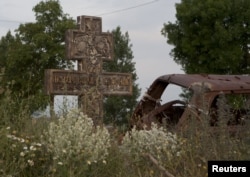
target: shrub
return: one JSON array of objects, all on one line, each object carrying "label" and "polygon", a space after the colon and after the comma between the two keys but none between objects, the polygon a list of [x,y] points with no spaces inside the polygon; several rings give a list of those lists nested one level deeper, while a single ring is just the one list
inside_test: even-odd
[{"label": "shrub", "polygon": [[145,160],[145,156],[147,156],[151,157],[156,160],[158,165],[171,164],[168,162],[170,162],[175,158],[180,156],[181,154],[180,148],[181,142],[181,140],[174,134],[165,130],[163,127],[157,127],[157,125],[156,124],[152,124],[152,129],[150,130],[142,130],[138,131],[134,127],[131,132],[127,132],[123,140],[121,147],[122,151],[132,156],[135,161]]},{"label": "shrub", "polygon": [[45,133],[47,138],[49,150],[54,154],[54,159],[57,159],[59,164],[63,164],[68,162],[75,161],[79,160],[88,164],[102,160],[105,164],[105,159],[108,154],[108,150],[110,146],[110,136],[107,129],[103,127],[98,126],[94,127],[92,119],[88,117],[81,112],[77,110],[72,110],[64,117],[59,118],[58,122],[51,122],[49,125],[48,132]]}]

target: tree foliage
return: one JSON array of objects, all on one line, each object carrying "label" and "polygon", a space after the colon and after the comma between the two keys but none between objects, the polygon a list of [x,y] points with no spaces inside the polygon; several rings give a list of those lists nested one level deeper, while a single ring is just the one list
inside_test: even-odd
[{"label": "tree foliage", "polygon": [[66,30],[75,26],[74,21],[65,14],[63,12],[58,0],[50,0],[46,1],[42,1],[35,6],[32,10],[35,12],[36,22],[21,24],[15,32],[15,36],[12,36],[9,31],[6,36],[1,38],[0,45],[0,67],[5,70],[2,78],[1,87],[5,90],[4,94],[11,97],[15,103],[26,102],[31,112],[47,105],[48,101],[47,97],[43,93],[44,70],[51,68],[58,69],[64,68],[70,64],[65,58],[65,48],[64,44],[65,32]]},{"label": "tree foliage", "polygon": [[162,30],[163,35],[169,39],[166,42],[174,46],[171,52],[175,62],[181,65],[183,69],[186,73],[208,73],[231,74],[244,74],[250,72],[250,56],[249,52],[250,46],[250,0],[245,0],[182,0],[180,3],[176,4],[176,22],[174,23],[169,22],[165,24]]},{"label": "tree foliage", "polygon": [[[30,113],[41,108],[45,108],[49,101],[48,97],[44,95],[43,89],[44,85],[44,69],[63,69],[72,64],[67,60],[65,58],[65,31],[68,29],[72,29],[76,26],[73,20],[66,14],[64,14],[58,0],[49,0],[47,1],[42,1],[35,6],[32,10],[35,12],[36,22],[21,24],[16,30],[14,36],[9,31],[0,41],[0,69],[5,73],[1,78],[1,83],[0,87],[4,88],[4,92],[2,94],[2,99],[8,97],[8,100],[12,100],[18,111],[21,102],[26,106]],[[136,100],[140,94],[140,90],[135,82],[137,78],[135,70],[135,63],[132,61],[133,57],[130,41],[128,33],[122,34],[120,27],[115,28],[112,32],[114,36],[115,57],[114,61],[105,63],[104,66],[105,70],[111,72],[121,72],[132,73],[133,77],[133,96],[112,96],[105,98],[105,118],[106,122],[118,122],[123,123],[125,120],[131,113],[136,103]]]},{"label": "tree foliage", "polygon": [[125,34],[122,34],[121,29],[120,27],[115,28],[112,32],[114,39],[114,60],[110,62],[106,62],[104,65],[104,70],[110,72],[132,73],[133,85],[133,92],[132,96],[112,96],[106,97],[106,98],[104,102],[104,120],[107,124],[107,122],[111,122],[117,124],[119,124],[126,123],[132,112],[137,102],[137,98],[138,98],[140,94],[140,90],[138,86],[135,81],[137,80],[137,76],[135,68],[135,64],[133,61],[134,56],[133,55],[132,49],[132,45],[130,42],[129,35],[127,31]]}]

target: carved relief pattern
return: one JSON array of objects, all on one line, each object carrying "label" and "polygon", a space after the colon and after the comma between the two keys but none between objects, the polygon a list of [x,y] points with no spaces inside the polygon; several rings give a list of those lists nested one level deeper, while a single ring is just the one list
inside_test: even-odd
[{"label": "carved relief pattern", "polygon": [[132,78],[130,74],[118,74],[118,72],[115,76],[113,73],[103,73],[102,75],[90,74],[86,74],[83,72],[78,72],[54,70],[50,71],[50,77],[52,77],[52,81],[51,85],[52,87],[53,93],[60,94],[80,95],[81,94],[87,90],[84,89],[89,88],[93,88],[93,87],[98,89],[105,95],[119,94],[128,95],[131,93],[132,85]]},{"label": "carved relief pattern", "polygon": [[104,93],[109,94],[122,92],[126,93],[124,92],[130,93],[132,89],[132,79],[131,75],[127,74],[122,74],[124,75],[104,75],[102,78],[102,89]]},{"label": "carved relief pattern", "polygon": [[96,36],[95,39],[95,43],[97,54],[97,56],[103,59],[112,59],[112,44],[111,46],[112,41],[110,40],[112,40],[110,35],[108,34],[106,35],[100,36]]},{"label": "carved relief pattern", "polygon": [[112,44],[111,46],[112,40],[112,36],[109,34],[98,36],[94,36],[90,34],[83,34],[79,33],[81,34],[76,34],[74,37],[72,49],[72,56],[73,54],[74,58],[91,59],[95,58],[97,60],[111,60],[112,58]]},{"label": "carved relief pattern", "polygon": [[83,92],[82,99],[82,105],[81,105],[84,112],[90,117],[94,119],[94,121],[99,118],[102,117],[102,93],[96,88],[88,88]]},{"label": "carved relief pattern", "polygon": [[94,33],[101,33],[102,29],[101,20],[100,18],[85,18],[84,21],[83,25],[85,25],[85,32]]},{"label": "carved relief pattern", "polygon": [[73,50],[72,52],[74,56],[78,57],[87,58],[89,53],[89,45],[93,42],[90,40],[92,40],[90,36],[85,34],[85,35],[80,34],[76,34],[76,35],[73,41]]}]

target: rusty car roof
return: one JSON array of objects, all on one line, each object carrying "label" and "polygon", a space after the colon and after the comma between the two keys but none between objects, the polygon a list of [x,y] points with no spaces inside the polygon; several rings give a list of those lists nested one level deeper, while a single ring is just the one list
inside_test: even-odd
[{"label": "rusty car roof", "polygon": [[[205,88],[212,92],[213,91],[228,91],[235,92],[240,91],[240,92],[244,91],[246,93],[250,93],[250,76],[248,75],[225,75],[205,74],[172,74],[168,75],[164,75],[157,78],[150,87],[148,91],[151,92],[163,91],[169,82],[170,83],[174,84],[187,88],[194,89],[195,86],[205,86]],[[156,93],[155,94],[159,96],[161,96]]]},{"label": "rusty car roof", "polygon": [[157,79],[161,81],[164,80],[170,83],[182,86],[187,88],[191,88],[192,86],[202,84],[209,85],[209,89],[210,91],[231,90],[245,90],[245,89],[249,90],[250,88],[250,76],[248,75],[219,75],[207,74],[209,75],[203,74],[173,74],[169,75],[166,75],[162,76]]}]

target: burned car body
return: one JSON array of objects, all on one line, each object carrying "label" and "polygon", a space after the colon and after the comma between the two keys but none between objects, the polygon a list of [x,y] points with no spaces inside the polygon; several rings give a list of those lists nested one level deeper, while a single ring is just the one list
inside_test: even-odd
[{"label": "burned car body", "polygon": [[[190,117],[195,117],[198,121],[203,114],[208,118],[207,122],[210,126],[217,127],[219,120],[218,118],[220,113],[218,104],[220,95],[224,95],[228,98],[227,102],[232,106],[224,106],[230,113],[230,115],[226,121],[227,126],[241,126],[248,120],[248,115],[250,115],[250,76],[246,75],[226,75],[192,74],[173,74],[171,75],[164,75],[156,79],[139,102],[132,115],[130,122],[131,126],[135,126],[139,129],[145,128],[150,128],[152,122],[163,125],[165,123],[178,129],[185,127]],[[163,93],[170,84],[178,85],[192,93],[187,102],[179,99],[171,100],[162,105],[161,101]]]}]

